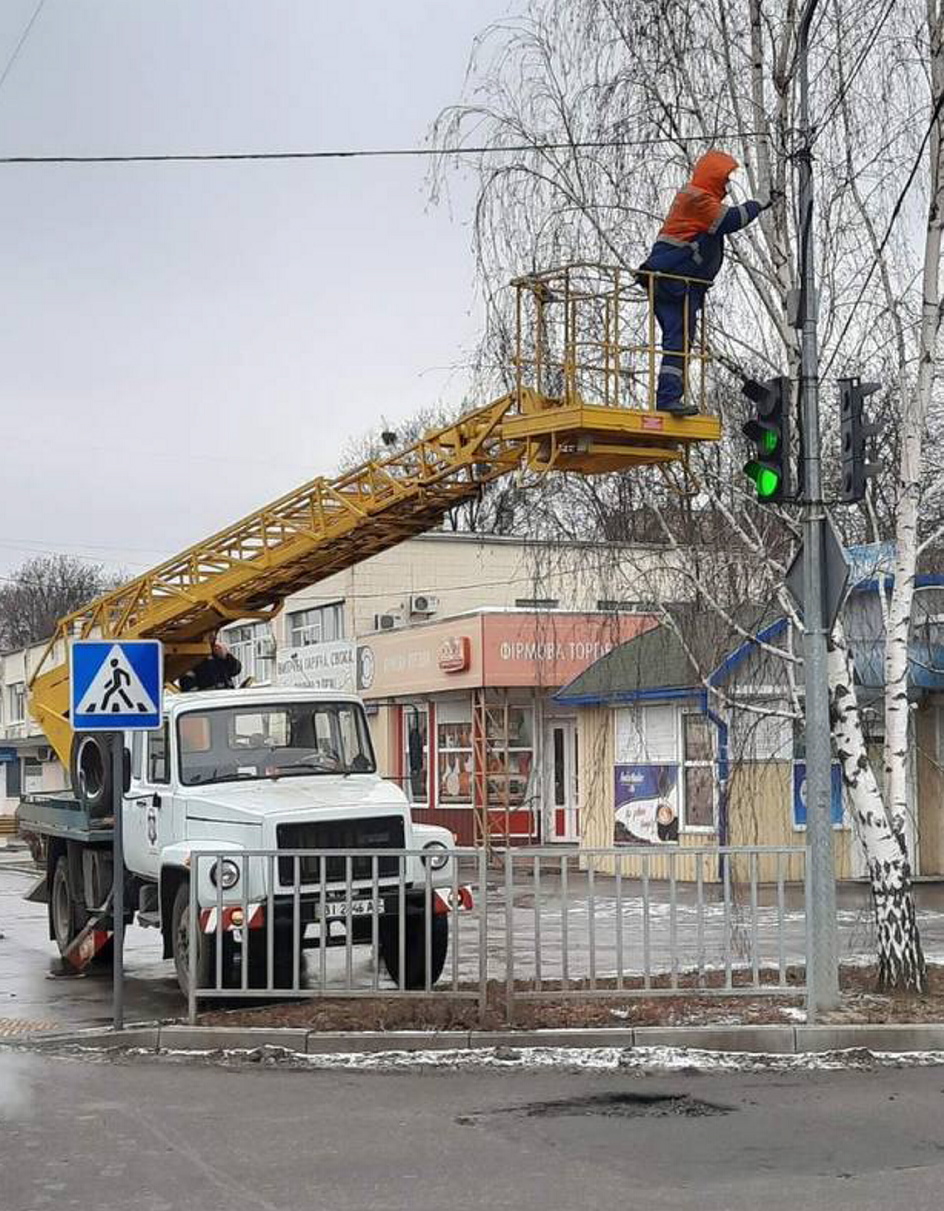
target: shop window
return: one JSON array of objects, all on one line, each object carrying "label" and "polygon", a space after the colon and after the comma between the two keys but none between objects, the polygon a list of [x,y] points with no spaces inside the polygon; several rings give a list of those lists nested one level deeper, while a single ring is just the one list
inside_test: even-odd
[{"label": "shop window", "polygon": [[682,717],[682,738],[684,793],[684,828],[689,829],[713,829],[715,825],[715,786],[716,774],[713,745],[715,728],[706,714],[684,713]]},{"label": "shop window", "polygon": [[502,706],[488,711],[486,718],[486,750],[487,792],[489,806],[517,808],[523,805],[529,797],[529,787],[533,762],[533,711],[528,707]]},{"label": "shop window", "polygon": [[408,705],[403,707],[403,767],[406,779],[406,787],[412,803],[426,803],[428,799],[429,751],[429,729],[427,708]]},{"label": "shop window", "polygon": [[462,703],[443,703],[438,710],[437,736],[438,776],[438,801],[440,805],[469,805],[472,801],[472,783],[473,761],[471,705],[468,700]]}]

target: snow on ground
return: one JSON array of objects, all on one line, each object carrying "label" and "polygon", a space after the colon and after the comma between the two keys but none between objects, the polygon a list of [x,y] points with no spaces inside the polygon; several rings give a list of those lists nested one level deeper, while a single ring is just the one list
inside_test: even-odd
[{"label": "snow on ground", "polygon": [[[631,1049],[611,1047],[579,1048],[502,1047],[478,1050],[424,1051],[392,1051],[375,1053],[306,1055],[277,1047],[265,1047],[252,1051],[201,1052],[168,1050],[161,1055],[180,1061],[206,1061],[238,1065],[248,1063],[291,1067],[304,1070],[335,1070],[381,1072],[426,1069],[446,1071],[497,1070],[527,1072],[553,1070],[633,1073],[639,1075],[657,1075],[664,1072],[728,1072],[747,1073],[877,1069],[944,1066],[944,1051],[897,1053],[877,1052],[862,1048],[839,1051],[783,1055],[712,1051],[664,1047]],[[154,1055],[140,1050],[129,1054]]]}]

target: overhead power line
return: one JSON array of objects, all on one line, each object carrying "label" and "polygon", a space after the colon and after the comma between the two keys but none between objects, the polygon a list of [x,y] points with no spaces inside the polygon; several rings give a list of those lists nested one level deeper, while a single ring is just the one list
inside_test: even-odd
[{"label": "overhead power line", "polygon": [[827,376],[839,352],[860,304],[890,237],[895,224],[921,164],[925,149],[944,108],[944,92],[943,90],[936,103],[929,123],[906,181],[896,201],[883,237],[873,257],[866,276],[835,345],[828,364],[822,374],[822,378]]},{"label": "overhead power line", "polygon": [[610,139],[554,142],[531,142],[493,146],[485,145],[461,145],[445,148],[385,148],[279,151],[166,153],[140,153],[121,155],[18,155],[0,156],[0,165],[58,164],[190,163],[258,161],[288,161],[383,158],[442,157],[465,155],[519,154],[526,152],[572,150],[592,150],[700,142],[710,143],[738,138],[764,137],[764,131],[730,131],[682,137],[655,137],[640,139]]},{"label": "overhead power line", "polygon": [[35,8],[0,75],[0,88],[1,90],[20,53],[45,3],[45,0],[39,0]]}]

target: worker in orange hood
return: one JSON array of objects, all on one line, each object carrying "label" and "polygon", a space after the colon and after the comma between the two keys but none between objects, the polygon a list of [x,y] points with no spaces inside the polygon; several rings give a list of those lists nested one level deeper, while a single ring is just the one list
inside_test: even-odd
[{"label": "worker in orange hood", "polygon": [[[739,165],[729,154],[711,149],[696,162],[690,181],[677,194],[650,253],[640,269],[639,281],[649,290],[651,280],[655,313],[661,330],[663,355],[660,369],[656,408],[680,417],[697,414],[697,407],[687,401],[686,364],[707,290],[722,267],[725,237],[752,223],[773,201],[762,202],[751,200],[729,207],[723,203],[731,175]],[[682,282],[676,278],[695,278],[696,282]]]}]

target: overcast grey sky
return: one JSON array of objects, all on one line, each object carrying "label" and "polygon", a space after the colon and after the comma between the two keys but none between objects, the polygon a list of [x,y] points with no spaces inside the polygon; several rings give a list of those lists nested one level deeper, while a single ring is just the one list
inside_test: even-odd
[{"label": "overcast grey sky", "polygon": [[[453,211],[427,206],[424,160],[373,160],[328,162],[112,166],[0,166],[0,279],[4,303],[0,325],[0,575],[36,551],[61,550],[92,556],[137,572],[317,474],[332,472],[346,439],[433,402],[460,402],[468,381],[461,369],[481,320],[472,292],[468,194],[454,193]],[[47,0],[0,93],[0,154],[64,154],[419,146],[437,110],[459,97],[473,36],[491,20],[515,10],[514,0],[63,0]],[[0,72],[36,6],[36,0],[1,0]]]}]

